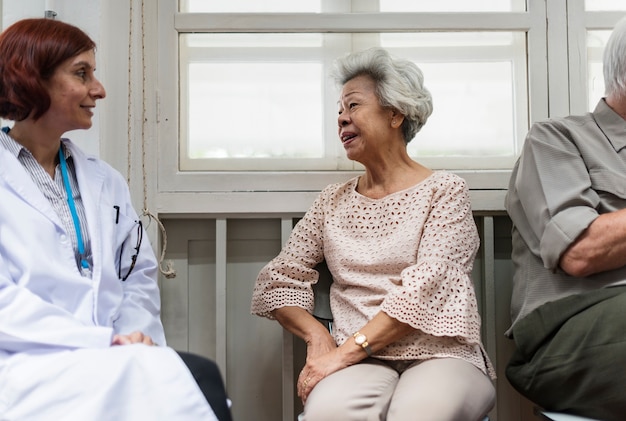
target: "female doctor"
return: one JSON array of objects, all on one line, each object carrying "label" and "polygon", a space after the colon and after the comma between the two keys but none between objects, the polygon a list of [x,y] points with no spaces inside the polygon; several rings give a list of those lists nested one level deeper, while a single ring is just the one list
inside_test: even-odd
[{"label": "female doctor", "polygon": [[[205,394],[186,365],[197,356],[181,354],[165,346],[165,337],[160,318],[160,300],[156,280],[158,264],[132,204],[124,177],[102,161],[86,155],[72,141],[60,137],[67,131],[90,128],[96,101],[105,97],[105,89],[95,77],[95,44],[82,30],[59,21],[47,19],[26,19],[13,24],[0,35],[0,116],[15,122],[0,132],[0,419],[22,421],[48,419],[79,420],[216,420],[218,411],[208,403],[211,394],[224,397],[215,407],[225,407],[226,399],[219,371],[213,372],[213,391]],[[226,413],[219,419],[230,420],[230,414]]]}]

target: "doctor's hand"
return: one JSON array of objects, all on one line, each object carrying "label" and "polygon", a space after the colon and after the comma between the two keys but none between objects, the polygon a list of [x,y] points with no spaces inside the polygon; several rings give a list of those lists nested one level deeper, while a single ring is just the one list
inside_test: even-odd
[{"label": "doctor's hand", "polygon": [[139,343],[142,343],[146,345],[155,345],[152,340],[150,336],[146,335],[139,331],[135,331],[128,335],[124,335],[118,334],[114,335],[111,344],[112,346],[119,345],[127,345]]}]

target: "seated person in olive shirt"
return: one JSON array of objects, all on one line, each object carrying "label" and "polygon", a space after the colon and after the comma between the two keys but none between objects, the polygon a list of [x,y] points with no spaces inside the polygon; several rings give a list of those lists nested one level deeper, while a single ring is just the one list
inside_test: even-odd
[{"label": "seated person in olive shirt", "polygon": [[506,371],[509,381],[521,393],[543,408],[606,420],[624,420],[626,416],[626,377],[623,372],[626,362],[626,20],[622,19],[616,26],[608,42],[604,56],[605,98],[601,99],[592,113],[535,123],[529,132],[521,155],[513,171],[505,206],[513,222],[513,259],[515,270],[511,312],[513,323],[507,334],[515,340],[516,350]]}]

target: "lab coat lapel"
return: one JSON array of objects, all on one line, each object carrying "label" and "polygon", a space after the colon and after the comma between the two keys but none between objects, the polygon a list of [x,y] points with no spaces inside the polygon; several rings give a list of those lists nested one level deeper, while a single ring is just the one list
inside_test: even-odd
[{"label": "lab coat lapel", "polygon": [[10,153],[5,149],[0,146],[0,178],[4,179],[8,187],[12,190],[23,200],[64,231],[65,229],[61,221],[49,202],[33,181],[30,175],[19,161]]}]

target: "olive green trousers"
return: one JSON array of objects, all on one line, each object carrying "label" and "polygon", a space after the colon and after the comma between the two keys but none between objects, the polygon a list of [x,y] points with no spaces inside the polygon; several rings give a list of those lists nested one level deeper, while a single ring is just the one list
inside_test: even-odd
[{"label": "olive green trousers", "polygon": [[506,369],[506,375],[510,383],[523,395],[546,410],[570,413],[609,421],[626,419],[626,286],[620,286],[567,297],[544,305],[536,309],[515,325],[512,331],[516,349]]}]

